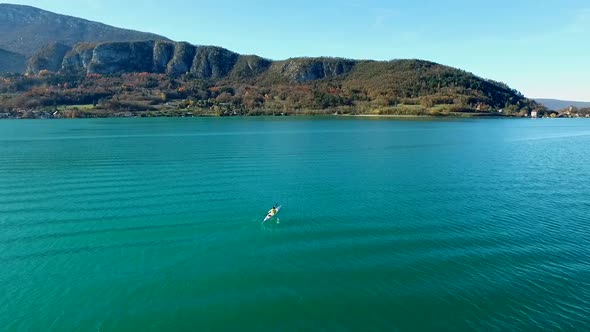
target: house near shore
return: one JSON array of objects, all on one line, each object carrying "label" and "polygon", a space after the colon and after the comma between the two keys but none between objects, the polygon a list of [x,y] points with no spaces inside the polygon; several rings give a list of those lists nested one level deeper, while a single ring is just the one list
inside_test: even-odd
[{"label": "house near shore", "polygon": [[538,118],[538,111],[534,110],[535,111],[531,111],[531,118]]}]

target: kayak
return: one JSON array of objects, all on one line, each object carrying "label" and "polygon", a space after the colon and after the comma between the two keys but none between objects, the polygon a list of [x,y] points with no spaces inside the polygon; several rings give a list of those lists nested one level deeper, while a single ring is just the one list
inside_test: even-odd
[{"label": "kayak", "polygon": [[263,223],[271,219],[277,215],[280,211],[282,207],[283,206],[278,206],[276,209],[276,213],[274,215],[270,214],[270,210],[269,213],[264,219],[262,222]]}]

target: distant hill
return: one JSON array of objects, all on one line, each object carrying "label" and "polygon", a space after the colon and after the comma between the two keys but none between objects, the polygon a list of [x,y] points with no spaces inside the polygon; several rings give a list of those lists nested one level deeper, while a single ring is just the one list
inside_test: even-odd
[{"label": "distant hill", "polygon": [[11,52],[6,50],[0,49],[0,73],[22,73],[25,69],[26,63],[26,59],[23,55]]},{"label": "distant hill", "polygon": [[385,61],[357,60],[327,57],[309,58],[296,58],[274,61],[254,55],[242,55],[220,47],[192,45],[188,43],[162,40],[125,42],[80,43],[73,46],[55,43],[43,48],[30,59],[28,71],[33,75],[21,80],[13,79],[5,85],[0,84],[0,90],[22,92],[20,96],[12,94],[0,107],[6,109],[41,109],[58,105],[79,105],[90,104],[101,109],[104,116],[112,111],[167,111],[176,112],[180,109],[197,108],[197,114],[259,114],[274,110],[287,114],[339,112],[391,115],[430,115],[471,114],[523,116],[541,107],[505,84],[479,77],[469,72],[432,62],[414,59]]},{"label": "distant hill", "polygon": [[28,76],[14,75],[0,81],[0,109],[18,116],[19,110],[55,113],[58,106],[84,105],[105,115],[115,112],[169,112],[186,112],[197,114],[234,115],[243,114],[257,115],[278,110],[286,114],[301,114],[301,112],[398,115],[431,115],[470,114],[524,116],[534,110],[543,111],[542,107],[505,84],[483,78],[456,68],[417,59],[404,59],[388,61],[357,60],[327,57],[290,59],[274,61],[254,55],[242,55],[217,46],[203,46],[171,41],[156,35],[114,28],[103,24],[51,13],[32,7],[0,4],[0,47],[5,49],[5,68],[22,69],[23,58],[28,58]]},{"label": "distant hill", "polygon": [[127,41],[162,39],[167,39],[159,35],[118,28],[95,22],[69,16],[61,15],[29,6],[6,4],[0,4],[0,48],[14,53],[21,54],[28,58],[49,43],[58,43],[72,46],[77,43],[82,42]]},{"label": "distant hill", "polygon": [[216,46],[197,46],[182,42],[158,41],[137,41],[130,42],[80,43],[71,48],[60,44],[53,44],[32,57],[29,66],[29,72],[38,73],[43,70],[65,74],[76,74],[117,75],[129,73],[141,73],[164,74],[192,79],[217,81],[232,85],[247,83],[258,86],[291,85],[319,81],[330,82],[354,91],[366,91],[383,101],[384,106],[398,103],[402,99],[422,98],[431,95],[431,101],[424,104],[482,104],[498,109],[526,100],[521,94],[502,83],[484,79],[460,70],[428,61],[416,60],[375,61],[323,57],[317,58],[295,58],[279,61],[273,61],[253,55],[242,55]]},{"label": "distant hill", "polygon": [[571,106],[579,108],[586,108],[590,107],[590,102],[570,101],[551,99],[538,99],[538,98],[534,100],[546,106],[548,108],[552,110],[562,110]]}]

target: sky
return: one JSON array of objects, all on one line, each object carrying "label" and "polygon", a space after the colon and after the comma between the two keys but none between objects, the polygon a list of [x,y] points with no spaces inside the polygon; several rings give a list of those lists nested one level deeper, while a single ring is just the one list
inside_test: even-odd
[{"label": "sky", "polygon": [[301,56],[328,56],[364,59],[386,60],[406,58],[424,59],[463,69],[483,77],[503,82],[533,98],[543,97],[590,102],[590,0],[364,0],[235,1],[225,0],[77,0],[40,0],[14,1],[8,2],[29,5],[62,14],[71,15],[120,27],[156,33],[178,41],[185,41],[201,45],[217,45],[244,54],[255,54],[272,59],[283,59]]}]

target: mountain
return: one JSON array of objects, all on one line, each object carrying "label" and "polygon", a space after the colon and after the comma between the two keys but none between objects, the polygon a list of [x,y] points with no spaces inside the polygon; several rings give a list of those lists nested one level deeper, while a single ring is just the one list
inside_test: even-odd
[{"label": "mountain", "polygon": [[319,112],[428,115],[449,114],[527,115],[533,110],[543,111],[542,107],[505,84],[482,78],[462,70],[431,62],[416,59],[384,61],[358,60],[326,57],[312,58],[297,58],[275,61],[254,55],[244,55],[216,46],[203,46],[171,41],[156,35],[114,28],[98,23],[55,14],[28,6],[0,5],[0,46],[12,53],[3,59],[22,69],[23,56],[29,57],[27,72],[31,75],[12,75],[0,80],[0,111],[17,114],[43,110],[52,114],[69,105],[85,105],[83,110],[98,110],[103,115],[124,111],[145,114],[175,114],[189,110],[191,114],[262,114],[280,109],[282,113]]},{"label": "mountain", "polygon": [[41,109],[58,105],[80,105],[91,104],[109,114],[118,111],[177,111],[188,107],[198,108],[202,114],[258,114],[273,110],[280,110],[284,113],[313,112],[329,112],[422,115],[481,113],[500,115],[496,111],[502,109],[504,115],[525,115],[541,107],[505,84],[482,78],[462,70],[427,61],[413,59],[385,61],[357,60],[325,57],[313,58],[297,58],[275,61],[252,55],[242,55],[220,47],[192,45],[188,43],[163,40],[148,41],[81,43],[72,46],[56,43],[50,44],[31,57],[28,70],[32,75],[21,80],[14,78],[4,85],[0,84],[0,90],[14,93],[0,104],[1,109]]},{"label": "mountain", "polygon": [[[0,47],[3,51],[0,55],[0,72],[11,72],[16,70],[23,72],[25,68],[25,62],[24,58],[28,58],[50,43],[57,43],[72,46],[80,42],[126,41],[160,39],[167,38],[153,34],[117,28],[103,24],[69,16],[61,15],[29,6],[6,4],[0,4]],[[9,54],[5,51],[12,52]]]},{"label": "mountain", "polygon": [[23,55],[11,52],[6,50],[0,49],[0,73],[19,73],[24,71],[26,66],[26,59]]},{"label": "mountain", "polygon": [[561,100],[553,99],[544,99],[536,98],[535,100],[539,103],[544,105],[549,109],[558,111],[561,110],[568,108],[571,106],[579,108],[586,108],[590,107],[590,102],[570,101]]}]

